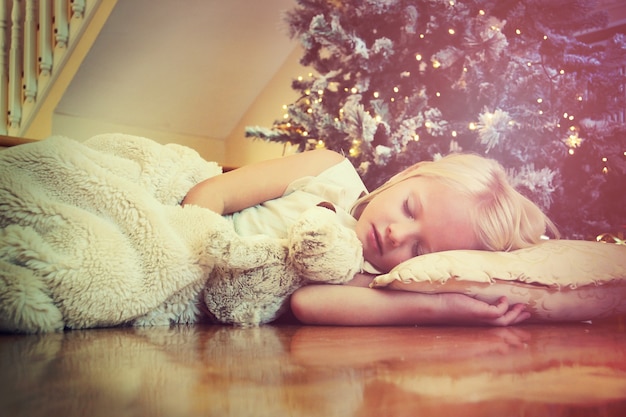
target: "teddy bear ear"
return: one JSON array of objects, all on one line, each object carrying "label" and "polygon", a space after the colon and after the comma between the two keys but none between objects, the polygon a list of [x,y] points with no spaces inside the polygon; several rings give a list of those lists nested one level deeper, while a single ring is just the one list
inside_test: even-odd
[{"label": "teddy bear ear", "polygon": [[316,206],[326,208],[334,212],[336,212],[336,210],[333,204],[327,201],[325,201],[318,203]]}]

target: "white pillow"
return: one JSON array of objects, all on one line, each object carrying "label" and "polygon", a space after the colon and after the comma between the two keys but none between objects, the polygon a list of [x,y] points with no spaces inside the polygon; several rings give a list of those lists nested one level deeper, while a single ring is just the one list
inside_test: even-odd
[{"label": "white pillow", "polygon": [[549,240],[528,248],[507,252],[496,252],[463,250],[440,252],[417,257],[400,264],[387,274],[375,277],[372,287],[388,287],[392,289],[429,293],[458,292],[492,303],[502,296],[507,296],[511,303],[526,303],[535,320],[589,320],[595,318],[626,314],[626,246],[606,243],[570,240]]}]

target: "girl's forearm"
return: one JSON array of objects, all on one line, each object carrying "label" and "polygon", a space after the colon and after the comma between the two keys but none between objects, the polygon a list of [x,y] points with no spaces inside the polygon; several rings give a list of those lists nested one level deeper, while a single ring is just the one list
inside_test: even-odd
[{"label": "girl's forearm", "polygon": [[504,296],[493,305],[461,294],[424,294],[412,292],[373,289],[346,285],[311,285],[297,290],[291,297],[291,307],[294,315],[304,324],[360,326],[405,325],[430,325],[434,324],[455,325],[486,325],[505,326],[522,322],[530,318],[530,313],[525,311],[525,306],[520,304],[510,305]]},{"label": "girl's forearm", "polygon": [[339,285],[312,285],[300,289],[293,294],[291,300],[291,307],[294,314],[301,322],[308,324],[347,325],[402,325],[431,324],[437,322],[437,312],[441,310],[439,297],[432,295],[427,295],[408,292],[377,290],[368,288]]}]

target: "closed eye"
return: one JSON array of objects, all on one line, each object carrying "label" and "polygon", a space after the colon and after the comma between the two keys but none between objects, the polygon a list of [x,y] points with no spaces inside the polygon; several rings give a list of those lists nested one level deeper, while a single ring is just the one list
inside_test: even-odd
[{"label": "closed eye", "polygon": [[411,218],[409,219],[414,219],[414,217],[413,212],[412,212],[410,207],[409,206],[409,201],[407,198],[404,202],[403,207],[403,209],[407,217]]}]

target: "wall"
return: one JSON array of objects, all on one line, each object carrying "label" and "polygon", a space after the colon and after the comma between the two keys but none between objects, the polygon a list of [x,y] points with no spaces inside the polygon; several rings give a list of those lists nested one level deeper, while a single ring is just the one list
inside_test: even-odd
[{"label": "wall", "polygon": [[274,120],[282,118],[284,112],[282,106],[298,99],[298,92],[291,89],[291,80],[301,75],[306,75],[310,70],[302,66],[299,61],[303,53],[301,46],[296,46],[283,65],[266,86],[242,118],[237,126],[226,140],[226,152],[225,165],[235,167],[266,159],[278,157],[294,152],[294,150],[279,143],[272,143],[245,137],[245,127],[257,125],[270,128]]}]

